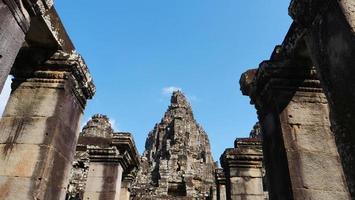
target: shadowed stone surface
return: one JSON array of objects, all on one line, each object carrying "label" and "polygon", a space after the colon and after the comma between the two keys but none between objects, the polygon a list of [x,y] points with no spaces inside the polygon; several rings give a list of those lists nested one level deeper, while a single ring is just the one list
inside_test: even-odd
[{"label": "shadowed stone surface", "polygon": [[193,116],[192,110],[184,95],[179,91],[175,91],[171,98],[171,104],[160,123],[155,126],[154,130],[150,132],[146,141],[146,148],[142,160],[142,165],[138,173],[137,179],[132,188],[132,193],[133,199],[192,199],[212,199],[212,192],[215,188],[214,174],[215,166],[211,153],[208,137],[204,131],[196,122]]},{"label": "shadowed stone surface", "polygon": [[283,44],[276,47],[270,59],[261,63],[257,70],[250,70],[243,74],[241,80],[241,87],[244,94],[250,96],[258,111],[258,115],[263,135],[263,151],[269,188],[270,199],[349,199],[350,197],[335,142],[334,136],[330,128],[329,111],[328,104],[318,79],[316,71],[310,59],[303,41],[298,41],[297,45],[293,44],[298,34],[297,27],[292,26]]},{"label": "shadowed stone surface", "polygon": [[315,1],[297,0],[293,0],[288,11],[303,34],[298,37],[304,39],[309,50],[310,56],[318,72],[326,96],[329,103],[332,129],[335,136],[336,142],[341,159],[348,186],[354,200],[355,198],[355,136],[354,132],[355,126],[355,90],[354,92],[355,84],[355,58],[355,0],[319,0]]}]

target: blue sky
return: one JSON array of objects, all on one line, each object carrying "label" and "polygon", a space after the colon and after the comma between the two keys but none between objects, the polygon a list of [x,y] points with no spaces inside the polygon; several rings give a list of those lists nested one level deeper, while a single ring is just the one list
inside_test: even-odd
[{"label": "blue sky", "polygon": [[225,148],[232,147],[235,137],[247,137],[256,120],[255,108],[249,104],[249,99],[241,94],[238,83],[241,73],[256,66],[264,59],[268,59],[275,45],[281,43],[291,22],[287,12],[289,1],[281,0],[124,0],[107,0],[102,2],[87,0],[57,0],[55,5],[60,16],[79,53],[83,55],[93,76],[97,89],[96,97],[88,103],[83,120],[87,121],[93,113],[107,114],[111,119],[116,130],[131,132],[134,136],[139,151],[143,152],[146,135],[162,117],[170,101],[169,88],[181,88],[190,99],[196,119],[209,135],[214,157],[217,161]]}]

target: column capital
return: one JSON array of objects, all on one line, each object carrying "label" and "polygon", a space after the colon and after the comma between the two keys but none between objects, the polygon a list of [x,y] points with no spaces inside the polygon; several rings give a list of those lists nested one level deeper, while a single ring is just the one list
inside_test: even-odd
[{"label": "column capital", "polygon": [[262,159],[263,161],[262,147],[261,140],[254,138],[238,138],[235,142],[235,148],[229,148],[225,150],[220,159],[221,164],[224,170],[228,170],[232,168],[262,168]]},{"label": "column capital", "polygon": [[249,70],[242,74],[240,81],[241,90],[244,95],[249,96],[251,100],[251,104],[255,104],[257,111],[263,113],[267,111],[276,107],[282,109],[296,92],[308,92],[323,93],[323,91],[314,66],[308,59],[297,56],[294,57],[282,55],[283,51],[281,46],[277,46],[270,60],[266,60],[261,62],[258,69]]},{"label": "column capital", "polygon": [[84,109],[87,99],[91,99],[94,95],[96,90],[92,77],[86,64],[81,55],[74,51],[69,53],[59,50],[52,53],[50,51],[42,49],[33,49],[31,48],[26,50],[22,50],[11,72],[11,74],[15,76],[13,87],[16,87],[24,82],[31,83],[34,85],[41,83],[45,87],[64,87],[65,80],[70,80],[72,89],[79,102]]},{"label": "column capital", "polygon": [[226,179],[224,171],[222,168],[217,168],[215,171],[215,178],[217,185],[225,185],[226,183]]},{"label": "column capital", "polygon": [[121,155],[120,154],[116,147],[101,147],[94,145],[87,145],[86,147],[89,155],[90,162],[101,162],[110,163],[110,162],[117,163],[121,161],[123,156]]},{"label": "column capital", "polygon": [[131,173],[135,173],[133,172],[139,168],[140,162],[139,154],[132,136],[130,133],[126,132],[115,132],[113,135],[112,145],[116,146],[119,150],[119,151],[125,155],[127,161],[126,165],[126,169],[123,174],[124,177],[129,175]]}]

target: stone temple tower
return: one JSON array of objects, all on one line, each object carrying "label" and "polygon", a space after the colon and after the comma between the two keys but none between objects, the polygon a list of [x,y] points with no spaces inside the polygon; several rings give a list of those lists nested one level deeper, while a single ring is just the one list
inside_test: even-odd
[{"label": "stone temple tower", "polygon": [[215,190],[214,176],[215,164],[212,158],[208,136],[199,124],[195,121],[191,107],[182,92],[176,90],[171,97],[171,104],[160,123],[156,124],[152,132],[150,132],[146,141],[145,150],[142,159],[141,167],[136,180],[132,189],[132,195],[133,199],[182,199],[186,200],[195,199],[214,199],[213,194]]}]

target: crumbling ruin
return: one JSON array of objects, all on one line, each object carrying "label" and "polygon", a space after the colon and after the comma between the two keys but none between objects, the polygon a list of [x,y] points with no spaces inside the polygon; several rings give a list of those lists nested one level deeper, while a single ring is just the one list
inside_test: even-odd
[{"label": "crumbling ruin", "polygon": [[114,132],[107,116],[98,114],[93,116],[91,120],[87,122],[80,134],[76,151],[75,158],[71,172],[66,200],[72,200],[95,199],[116,200],[114,199],[129,200],[130,196],[130,185],[132,181],[132,176],[134,177],[139,165],[139,161],[138,152],[135,147],[134,141],[129,133],[118,132]]},{"label": "crumbling ruin", "polygon": [[160,123],[155,126],[154,130],[150,132],[146,141],[146,148],[142,157],[142,164],[136,180],[133,187],[134,199],[159,199],[163,200],[170,199],[213,199],[213,192],[215,191],[214,176],[215,164],[212,157],[208,137],[200,125],[195,121],[190,104],[187,101],[184,95],[179,91],[175,91],[171,98],[171,104]]}]

